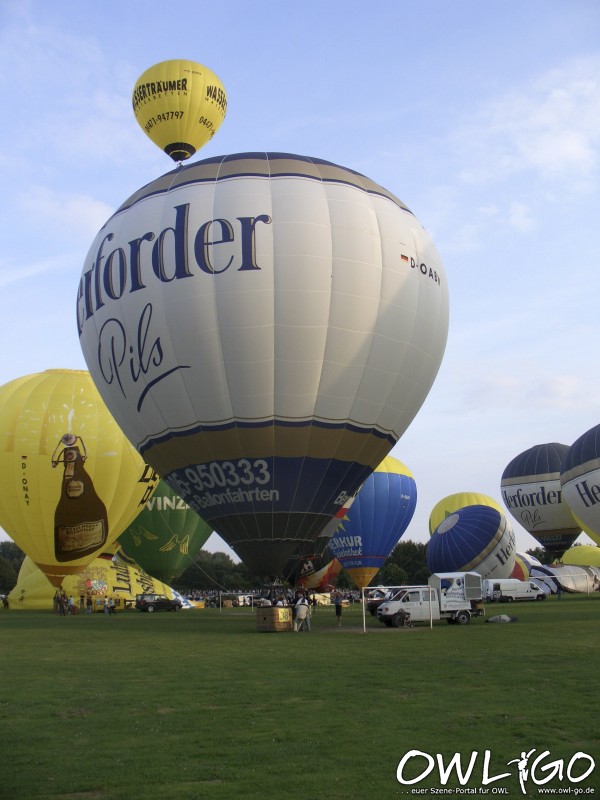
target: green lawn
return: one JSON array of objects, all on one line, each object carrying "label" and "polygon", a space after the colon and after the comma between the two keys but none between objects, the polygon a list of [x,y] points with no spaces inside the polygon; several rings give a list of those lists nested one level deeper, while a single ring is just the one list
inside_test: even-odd
[{"label": "green lawn", "polygon": [[[443,787],[437,770],[411,786],[396,781],[398,761],[412,748],[448,759],[459,751],[465,769],[473,750],[479,753],[466,788],[481,787],[484,751],[490,751],[489,777],[511,771],[511,776],[487,785],[489,795],[501,788],[521,798],[516,766],[506,764],[524,751],[551,751],[544,764],[561,759],[568,763],[578,750],[594,757],[599,767],[581,783],[555,779],[543,787],[581,788],[587,796],[600,794],[600,723],[598,715],[600,643],[600,597],[565,596],[560,600],[486,608],[488,614],[509,611],[519,617],[517,624],[493,625],[476,618],[467,626],[433,625],[404,630],[387,629],[369,617],[365,635],[359,606],[344,610],[342,629],[337,629],[333,608],[320,608],[313,618],[313,633],[257,633],[255,617],[249,610],[195,610],[151,615],[130,611],[111,618],[102,614],[61,618],[49,612],[0,611],[0,695],[2,756],[1,800],[178,800],[234,798],[238,800],[359,800],[414,796],[412,789],[426,790],[419,796],[435,796],[431,789]],[[402,777],[416,779],[427,764],[424,757],[408,760]],[[529,780],[528,795],[538,797],[538,787]],[[444,788],[460,786],[455,772]]]}]

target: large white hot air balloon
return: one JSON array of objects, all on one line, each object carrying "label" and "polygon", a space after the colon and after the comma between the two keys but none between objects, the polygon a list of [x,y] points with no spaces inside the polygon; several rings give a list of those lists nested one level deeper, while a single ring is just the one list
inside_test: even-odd
[{"label": "large white hot air balloon", "polygon": [[77,319],[82,350],[101,395],[131,441],[174,491],[211,524],[255,573],[277,575],[299,546],[315,539],[339,508],[386,456],[418,412],[437,374],[445,347],[448,325],[448,294],[443,266],[429,235],[402,201],[363,175],[321,160],[286,154],[247,153],[212,158],[185,166],[158,178],[127,199],[100,231],[85,262],[77,299]]}]

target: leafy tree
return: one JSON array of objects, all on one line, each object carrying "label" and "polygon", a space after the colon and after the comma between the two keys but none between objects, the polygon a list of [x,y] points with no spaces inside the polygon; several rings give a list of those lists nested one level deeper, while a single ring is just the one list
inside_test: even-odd
[{"label": "leafy tree", "polygon": [[0,544],[0,556],[10,562],[14,571],[18,575],[20,569],[26,554],[12,541],[2,541]]},{"label": "leafy tree", "polygon": [[526,554],[530,555],[539,560],[543,564],[549,564],[553,563],[556,559],[556,555],[549,553],[545,548],[541,547],[536,547],[538,548],[533,548],[526,551]]},{"label": "leafy tree", "polygon": [[205,550],[200,550],[193,563],[173,584],[175,588],[198,590],[221,589],[228,590],[242,590],[262,585],[261,581],[250,576],[247,569],[243,563],[236,564],[229,555],[221,552],[212,553]]},{"label": "leafy tree", "polygon": [[[414,542],[411,540],[402,540],[397,544],[385,563],[381,571],[385,570],[392,565],[396,566],[402,571],[405,576],[404,583],[419,585],[427,583],[430,573],[426,564],[426,544]],[[377,579],[377,582],[382,582]]]},{"label": "leafy tree", "polygon": [[377,583],[387,586],[391,586],[407,584],[408,580],[406,571],[396,563],[386,563],[379,572],[377,576]]},{"label": "leafy tree", "polygon": [[17,575],[11,563],[7,558],[0,556],[0,593],[7,594],[13,589],[17,582]]}]

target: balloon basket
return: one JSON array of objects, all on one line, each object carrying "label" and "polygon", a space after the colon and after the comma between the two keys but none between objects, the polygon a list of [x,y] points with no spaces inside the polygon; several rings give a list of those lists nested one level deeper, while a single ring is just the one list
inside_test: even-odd
[{"label": "balloon basket", "polygon": [[292,630],[292,609],[289,607],[266,607],[257,609],[257,632],[286,632]]}]

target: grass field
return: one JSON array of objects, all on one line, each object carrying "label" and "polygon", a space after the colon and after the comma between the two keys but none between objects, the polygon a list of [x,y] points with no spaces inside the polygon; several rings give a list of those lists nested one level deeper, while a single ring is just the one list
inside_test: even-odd
[{"label": "grass field", "polygon": [[[490,625],[477,618],[467,626],[437,625],[389,630],[370,618],[363,634],[360,606],[344,609],[342,629],[337,629],[333,608],[320,608],[313,618],[313,633],[257,633],[255,616],[249,609],[195,610],[150,615],[132,611],[109,617],[102,614],[62,618],[50,612],[0,611],[0,693],[2,765],[1,800],[156,800],[231,799],[354,800],[420,796],[438,796],[434,789],[470,789],[469,794],[522,796],[516,766],[506,763],[535,748],[531,761],[543,751],[551,752],[542,765],[562,759],[567,765],[578,750],[594,757],[599,767],[579,784],[558,777],[540,786],[529,778],[528,795],[537,797],[542,788],[555,787],[600,796],[600,722],[598,714],[600,679],[600,597],[565,596],[560,600],[487,608],[487,614],[510,611],[520,619],[515,625]],[[458,751],[465,770],[473,750],[478,752],[471,777],[461,785],[455,774],[443,785],[436,765],[432,773],[411,785],[399,783],[395,774],[401,758],[413,749],[449,760]],[[416,780],[427,765],[425,757],[407,759],[401,777]],[[482,785],[485,750],[489,753],[489,778],[509,771],[510,777]],[[573,775],[582,774],[587,764],[576,763]],[[537,769],[537,780],[551,774]]]}]

